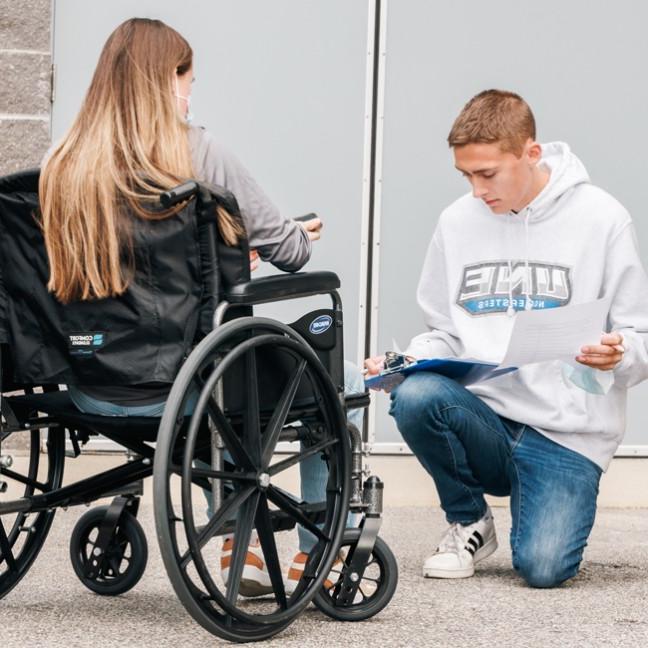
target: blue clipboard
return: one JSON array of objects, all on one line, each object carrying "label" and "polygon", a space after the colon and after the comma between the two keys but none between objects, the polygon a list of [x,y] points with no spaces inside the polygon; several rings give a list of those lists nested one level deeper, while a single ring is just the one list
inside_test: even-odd
[{"label": "blue clipboard", "polygon": [[401,382],[409,375],[421,371],[430,371],[451,378],[464,386],[503,375],[518,369],[514,367],[499,368],[498,364],[479,361],[471,359],[446,358],[441,359],[431,359],[421,360],[395,371],[384,372],[365,380],[365,385],[371,389],[382,389],[391,390]]}]

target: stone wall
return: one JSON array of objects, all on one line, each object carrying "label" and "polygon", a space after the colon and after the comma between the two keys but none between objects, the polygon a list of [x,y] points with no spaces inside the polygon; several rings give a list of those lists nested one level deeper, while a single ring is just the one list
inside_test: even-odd
[{"label": "stone wall", "polygon": [[[51,85],[51,0],[0,0],[0,176],[33,166],[38,166],[50,143]],[[29,436],[25,434],[11,436],[3,445],[3,449],[17,450],[24,448]]]},{"label": "stone wall", "polygon": [[0,94],[0,176],[28,167],[37,166],[50,144],[51,84],[51,0],[0,0],[0,76],[2,90]]}]

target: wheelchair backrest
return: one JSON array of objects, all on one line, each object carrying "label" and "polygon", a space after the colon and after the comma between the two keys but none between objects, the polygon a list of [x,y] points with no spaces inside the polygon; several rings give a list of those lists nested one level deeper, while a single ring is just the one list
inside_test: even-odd
[{"label": "wheelchair backrest", "polygon": [[[133,235],[135,269],[129,288],[120,297],[71,303],[64,306],[47,290],[49,267],[39,219],[38,198],[38,169],[0,178],[0,341],[10,344],[16,382],[31,384],[131,385],[154,382],[171,383],[196,339],[207,332],[219,294],[230,284],[250,279],[247,241],[243,240],[239,248],[225,248],[213,223],[197,217],[195,200],[189,203],[175,215],[156,221],[134,220]],[[233,211],[231,194],[221,190],[228,199],[228,209]]]}]

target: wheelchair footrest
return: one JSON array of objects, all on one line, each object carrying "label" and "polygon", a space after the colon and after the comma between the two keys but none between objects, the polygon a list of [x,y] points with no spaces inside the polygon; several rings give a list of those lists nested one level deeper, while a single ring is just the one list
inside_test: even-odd
[{"label": "wheelchair footrest", "polygon": [[[279,510],[273,510],[271,513],[272,528],[274,532],[292,530],[297,524],[296,520],[287,513]],[[325,520],[326,512],[325,503],[314,503],[312,504],[306,504],[300,507],[308,519],[315,524],[322,524]],[[222,535],[235,532],[235,521],[230,521],[224,525],[218,535]],[[197,526],[199,532],[203,529]]]}]

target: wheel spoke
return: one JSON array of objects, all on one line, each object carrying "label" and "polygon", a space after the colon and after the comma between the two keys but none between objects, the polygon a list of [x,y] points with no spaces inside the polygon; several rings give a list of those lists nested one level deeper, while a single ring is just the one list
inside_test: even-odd
[{"label": "wheel spoke", "polygon": [[3,559],[6,561],[8,566],[11,571],[17,571],[17,565],[9,543],[7,535],[2,521],[0,518],[0,565]]},{"label": "wheel spoke", "polygon": [[279,489],[271,485],[267,491],[267,496],[274,504],[287,513],[288,513],[300,524],[320,539],[327,542],[330,541],[330,537],[323,533],[321,529],[309,519],[299,507],[299,504],[285,494]]},{"label": "wheel spoke", "polygon": [[[250,495],[255,489],[254,487],[248,487],[238,492],[235,496],[227,499],[216,515],[211,518],[208,523],[201,531],[198,535],[196,540],[199,550],[215,535],[221,530],[225,523],[234,517],[233,512],[245,502]],[[180,566],[184,569],[191,559],[191,549],[188,549],[180,560]]]},{"label": "wheel spoke", "polygon": [[255,466],[259,466],[261,457],[261,434],[259,408],[258,377],[256,354],[256,350],[253,348],[245,354],[245,392],[246,396],[245,401],[246,404],[243,417],[243,445],[250,453]]},{"label": "wheel spoke", "polygon": [[30,486],[39,490],[42,492],[46,492],[50,489],[47,485],[17,473],[11,470],[3,468],[0,472],[0,474],[20,483],[27,486]]},{"label": "wheel spoke", "polygon": [[[255,468],[250,456],[233,428],[212,396],[207,399],[207,412],[221,435],[226,446],[236,464],[251,470]],[[205,383],[198,376],[194,376],[194,380],[202,392]]]},{"label": "wheel spoke", "polygon": [[110,568],[112,569],[113,573],[113,575],[118,576],[121,572],[120,573],[120,568],[122,561],[122,560],[117,557],[112,557],[109,561]]},{"label": "wheel spoke", "polygon": [[240,583],[246,559],[259,498],[259,493],[255,491],[255,494],[248,498],[241,508],[241,512],[237,518],[235,531],[233,539],[233,547],[227,583],[226,586],[227,590],[226,597],[229,603],[235,603],[238,597]]},{"label": "wheel spoke", "polygon": [[285,589],[273,531],[266,494],[261,494],[260,497],[256,515],[256,527],[266,564],[270,577],[274,592],[275,598],[281,609],[287,609],[287,602]]},{"label": "wheel spoke", "polygon": [[330,439],[312,446],[288,458],[268,467],[267,471],[270,476],[273,476],[304,460],[309,457],[314,455],[331,446],[338,443],[338,439]]},{"label": "wheel spoke", "polygon": [[303,359],[290,377],[282,395],[264,432],[264,441],[262,455],[262,466],[268,466],[272,458],[281,431],[284,425],[301,381],[307,362]]}]

